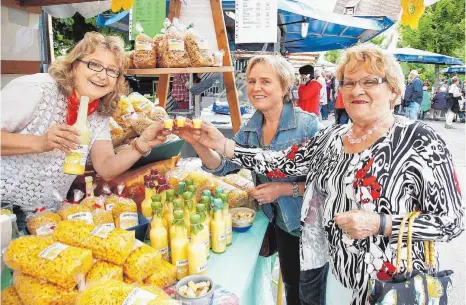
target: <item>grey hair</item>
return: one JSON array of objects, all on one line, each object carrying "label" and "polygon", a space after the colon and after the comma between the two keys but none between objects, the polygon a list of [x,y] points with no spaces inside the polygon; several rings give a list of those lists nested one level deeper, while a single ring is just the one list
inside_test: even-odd
[{"label": "grey hair", "polygon": [[284,100],[286,102],[290,102],[292,98],[291,89],[294,83],[296,78],[292,64],[286,60],[283,56],[277,55],[258,55],[249,59],[246,73],[247,77],[254,66],[260,63],[266,63],[270,65],[279,78],[282,89],[285,93]]}]

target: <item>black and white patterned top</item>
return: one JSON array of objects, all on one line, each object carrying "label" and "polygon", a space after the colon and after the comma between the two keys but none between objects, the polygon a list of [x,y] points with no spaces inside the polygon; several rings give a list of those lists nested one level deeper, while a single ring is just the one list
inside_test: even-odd
[{"label": "black and white patterned top", "polygon": [[[395,270],[396,246],[401,220],[409,211],[421,210],[422,214],[416,218],[413,228],[413,264],[415,269],[425,271],[424,262],[423,240],[448,241],[457,236],[463,231],[463,210],[459,185],[453,165],[451,155],[442,138],[427,125],[400,117],[396,117],[395,123],[388,132],[370,147],[361,153],[349,154],[344,152],[342,137],[351,127],[350,125],[328,127],[306,142],[283,151],[276,152],[245,148],[237,145],[232,161],[254,171],[264,174],[272,173],[279,177],[307,174],[306,187],[303,204],[302,219],[304,223],[301,240],[301,265],[307,265],[306,260],[312,260],[315,253],[320,253],[321,243],[316,243],[323,238],[328,241],[329,251],[335,276],[344,286],[353,290],[352,304],[366,304],[369,279],[389,279]],[[392,218],[392,237],[376,236],[351,241],[334,223],[334,214],[357,209],[389,214]],[[406,256],[402,255],[402,270],[405,270]],[[406,255],[406,244],[402,252]]]},{"label": "black and white patterned top", "polygon": [[[54,208],[57,202],[53,195],[55,189],[64,199],[76,176],[64,174],[63,169],[65,154],[57,148],[52,151],[44,153],[7,156],[1,156],[1,182],[0,193],[3,200],[9,200],[26,212],[31,212],[38,207]],[[67,106],[67,99],[59,88],[57,83],[47,72],[20,77],[15,79],[5,86],[1,92],[2,101],[1,124],[1,130],[13,133],[39,135],[45,134],[52,124],[66,124]],[[91,134],[89,145],[90,149],[95,140],[111,140],[109,128],[109,118],[96,112],[89,116],[87,121]]]}]

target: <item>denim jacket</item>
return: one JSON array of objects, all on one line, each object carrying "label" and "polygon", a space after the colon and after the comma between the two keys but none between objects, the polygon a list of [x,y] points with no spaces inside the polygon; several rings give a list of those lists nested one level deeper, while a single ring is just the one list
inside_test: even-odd
[{"label": "denim jacket", "polygon": [[[318,118],[313,114],[303,111],[299,108],[294,107],[292,103],[285,103],[281,114],[278,128],[276,133],[269,146],[270,150],[281,150],[300,143],[313,136],[318,130]],[[277,199],[279,208],[276,212],[282,215],[288,232],[292,232],[300,227],[300,217],[303,197],[282,196]],[[255,147],[260,147],[260,138],[264,117],[260,111],[256,111],[247,124],[243,126],[236,135],[232,138],[235,142],[244,146]],[[221,157],[221,163],[217,169],[210,170],[203,166],[204,171],[220,176],[224,176],[233,171],[239,170],[241,167],[231,162],[227,159]],[[266,178],[271,182],[297,182],[305,181],[305,176],[299,177],[288,177],[280,179],[276,179]],[[266,204],[262,206],[264,211],[271,222],[273,219],[273,212],[271,204]]]}]

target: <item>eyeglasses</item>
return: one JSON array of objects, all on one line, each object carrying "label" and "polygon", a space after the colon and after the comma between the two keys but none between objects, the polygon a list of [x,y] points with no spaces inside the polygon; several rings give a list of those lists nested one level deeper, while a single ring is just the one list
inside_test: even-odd
[{"label": "eyeglasses", "polygon": [[348,90],[355,88],[355,87],[358,82],[360,86],[364,89],[369,89],[377,85],[388,81],[387,80],[386,77],[382,78],[366,77],[368,78],[363,78],[357,81],[351,80],[342,80],[340,81],[340,85],[343,89]]},{"label": "eyeglasses", "polygon": [[88,68],[93,71],[98,72],[105,70],[107,76],[114,78],[118,78],[121,74],[121,72],[115,69],[110,68],[106,68],[100,64],[95,62],[90,61],[86,61],[79,59],[76,60],[87,65]]}]

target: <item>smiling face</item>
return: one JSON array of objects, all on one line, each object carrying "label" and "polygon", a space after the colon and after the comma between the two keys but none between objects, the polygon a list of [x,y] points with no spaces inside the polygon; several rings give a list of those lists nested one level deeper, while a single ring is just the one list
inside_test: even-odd
[{"label": "smiling face", "polygon": [[285,93],[281,85],[279,77],[270,64],[264,63],[258,63],[252,67],[247,77],[248,89],[248,98],[256,109],[262,112],[267,111],[276,107],[280,107],[282,106]]},{"label": "smiling face", "polygon": [[[341,91],[346,111],[355,123],[366,124],[374,121],[386,115],[386,114],[391,108],[391,102],[396,96],[387,83],[388,82],[383,82],[383,83],[375,85],[368,89],[363,89],[358,82],[352,89],[341,87]],[[358,81],[367,78],[380,78],[384,75],[378,75],[367,71],[365,67],[361,65],[362,67],[355,71],[348,72],[345,68],[344,75],[344,81]]]},{"label": "smiling face", "polygon": [[[79,96],[88,96],[91,101],[103,97],[114,90],[117,79],[108,76],[105,70],[98,72],[89,69],[87,63],[76,61],[73,70],[75,82],[75,89]],[[101,65],[106,68],[110,68],[118,71],[119,67],[117,57],[110,51],[102,47],[97,47],[95,51],[91,54],[86,55],[79,59],[86,62],[90,61]]]}]

